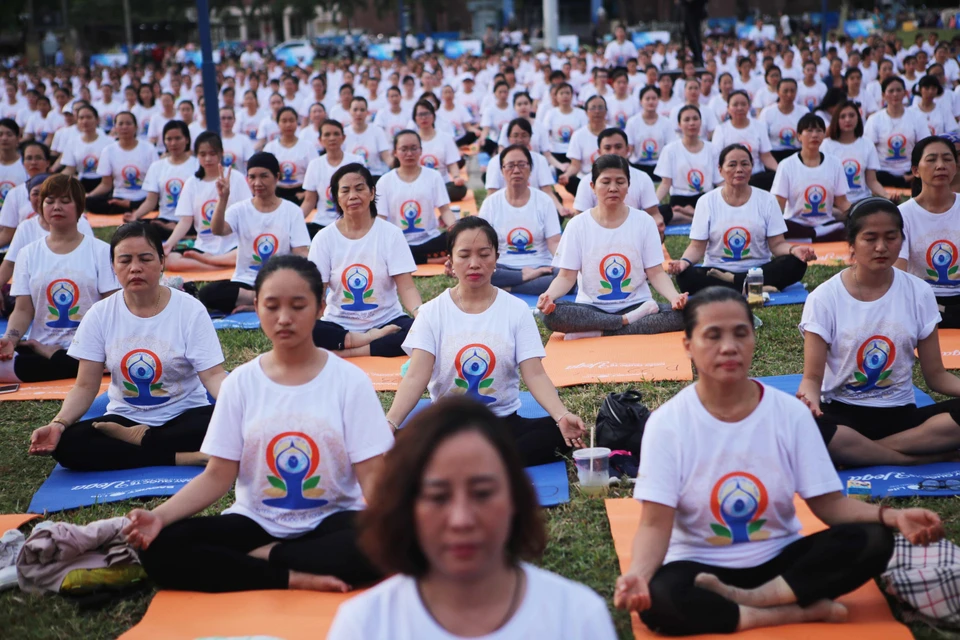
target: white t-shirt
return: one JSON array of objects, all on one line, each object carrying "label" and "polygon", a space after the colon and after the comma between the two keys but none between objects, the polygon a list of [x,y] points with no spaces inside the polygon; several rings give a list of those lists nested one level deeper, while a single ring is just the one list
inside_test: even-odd
[{"label": "white t-shirt", "polygon": [[926,120],[913,110],[906,109],[900,118],[892,119],[885,108],[872,115],[866,121],[863,137],[874,144],[880,160],[882,170],[897,175],[904,175],[910,170],[911,156],[914,145],[920,140],[930,135]]},{"label": "white t-shirt", "polygon": [[38,110],[27,122],[23,130],[23,134],[32,134],[36,141],[49,145],[57,131],[65,126],[65,119],[55,110],[51,110],[46,117],[42,116]]},{"label": "white t-shirt", "polygon": [[10,189],[7,193],[2,208],[0,208],[0,226],[15,228],[24,220],[34,214],[25,183],[21,183]]},{"label": "white t-shirt", "polygon": [[97,174],[102,177],[113,176],[113,198],[139,201],[147,196],[142,189],[145,177],[149,168],[158,157],[156,148],[150,143],[138,140],[136,147],[129,151],[122,149],[119,142],[107,145],[102,151],[97,169]]},{"label": "white t-shirt", "polygon": [[199,165],[197,159],[191,156],[185,161],[178,165],[172,164],[169,158],[163,158],[153,163],[148,170],[143,185],[143,191],[158,194],[159,212],[159,219],[174,221],[178,220],[176,212],[180,197],[183,192],[185,184],[194,177]]},{"label": "white t-shirt", "polygon": [[801,524],[794,510],[794,493],[807,500],[843,489],[810,411],[799,400],[763,384],[761,401],[751,414],[739,422],[722,422],[712,416],[701,403],[695,385],[690,385],[652,413],[644,430],[639,471],[633,497],[677,509],[664,564],[679,561],[694,561],[727,568],[752,568],[773,559],[788,545],[801,538]]},{"label": "white t-shirt", "polygon": [[94,106],[99,116],[99,123],[105,132],[110,132],[113,128],[116,114],[119,113],[125,109],[124,105],[117,99],[112,99],[109,104],[101,100],[94,103]]},{"label": "white t-shirt", "polygon": [[269,120],[267,112],[259,111],[252,116],[249,115],[246,109],[238,109],[235,114],[236,120],[234,131],[239,134],[247,137],[252,141],[256,141],[258,131],[261,124],[264,120]]},{"label": "white t-shirt", "polygon": [[438,110],[437,117],[442,118],[450,124],[454,131],[453,135],[456,141],[462,138],[467,134],[466,124],[472,123],[476,120],[463,105],[455,103],[453,110],[448,110],[443,106]]},{"label": "white t-shirt", "polygon": [[526,302],[498,289],[494,303],[482,314],[467,314],[458,307],[447,290],[422,306],[402,346],[408,356],[416,348],[436,356],[428,388],[432,401],[447,395],[462,394],[476,400],[501,417],[512,414],[520,408],[519,389],[519,365],[527,359],[546,357],[536,323]]},{"label": "white t-shirt", "polygon": [[869,140],[862,137],[849,144],[844,144],[828,138],[824,140],[821,146],[821,153],[835,157],[840,161],[847,184],[848,191],[847,195],[848,201],[852,204],[871,196],[872,194],[866,183],[866,170],[880,171],[880,162],[876,148]]},{"label": "white t-shirt", "polygon": [[[522,601],[511,618],[503,627],[488,635],[478,636],[473,640],[512,640],[526,638],[549,638],[553,640],[613,640],[617,636],[604,601],[591,589],[557,575],[525,563],[522,567],[526,577],[526,590]],[[415,578],[398,574],[341,605],[327,636],[328,640],[461,640],[440,626],[422,603]]]},{"label": "white t-shirt", "polygon": [[707,246],[703,262],[704,267],[717,267],[739,273],[770,262],[772,256],[768,244],[768,238],[784,234],[787,229],[776,198],[770,193],[757,188],[751,188],[751,195],[747,202],[738,207],[731,206],[723,199],[721,188],[711,191],[698,200],[690,233],[691,240],[706,240]]},{"label": "white t-shirt", "polygon": [[663,148],[654,171],[657,176],[671,179],[670,195],[689,196],[696,196],[711,190],[723,181],[719,171],[719,147],[710,142],[704,141],[702,149],[695,154],[688,151],[681,140],[675,140]]},{"label": "white t-shirt", "polygon": [[421,140],[422,151],[420,161],[421,166],[433,169],[439,172],[444,182],[451,181],[447,166],[458,163],[461,158],[460,152],[453,137],[449,134],[437,131],[431,140]]},{"label": "white t-shirt", "polygon": [[[651,178],[644,172],[630,166],[630,181],[627,194],[624,201],[630,207],[637,209],[647,209],[659,205],[659,199],[656,195],[656,191]],[[573,208],[577,211],[584,211],[598,205],[596,195],[590,183],[590,176],[579,182]]]},{"label": "white t-shirt", "polygon": [[293,248],[310,246],[310,240],[302,212],[299,207],[286,200],[281,200],[279,206],[273,212],[263,213],[254,208],[251,198],[230,205],[225,211],[225,220],[236,235],[238,248],[236,269],[231,280],[252,286],[260,269],[272,256],[289,254]]},{"label": "white t-shirt", "polygon": [[171,288],[171,297],[165,308],[152,318],[139,318],[130,312],[120,292],[97,303],[88,311],[77,331],[67,354],[73,358],[105,363],[111,375],[107,413],[119,415],[149,426],[160,426],[187,410],[208,405],[207,394],[197,374],[224,363],[221,346],[209,315],[204,305],[188,294]]},{"label": "white t-shirt", "polygon": [[625,40],[622,44],[614,40],[606,45],[604,51],[604,58],[609,65],[613,67],[625,67],[627,61],[631,58],[636,58],[638,55],[637,49],[633,42]]},{"label": "white t-shirt", "polygon": [[155,146],[160,153],[164,153],[166,149],[163,140],[162,132],[167,123],[172,120],[179,119],[178,115],[175,113],[173,117],[167,117],[163,114],[162,110],[158,110],[150,119],[148,127],[148,139],[157,139]]},{"label": "white t-shirt", "polygon": [[[701,119],[700,137],[705,141],[710,138],[719,125],[718,121],[715,114],[711,110],[698,107],[700,111]],[[671,124],[677,137],[681,137],[681,131],[679,121],[680,110],[687,105],[684,103],[677,103],[672,108],[668,116],[668,120]]]},{"label": "white t-shirt", "polygon": [[326,227],[315,236],[310,247],[308,258],[317,265],[326,287],[325,306],[322,320],[335,323],[351,331],[368,331],[404,314],[398,297],[395,276],[416,271],[416,265],[409,247],[400,229],[379,217],[365,236],[359,239],[349,239],[342,234],[335,223]]},{"label": "white t-shirt", "polygon": [[[194,176],[187,180],[179,197],[175,213],[178,218],[191,216],[197,234],[194,249],[214,255],[222,255],[237,248],[237,238],[235,232],[225,236],[213,236],[211,229],[211,221],[218,199],[216,188],[216,181],[205,181]],[[252,195],[245,179],[238,172],[230,172],[230,196],[227,206],[250,199]]]},{"label": "white t-shirt", "polygon": [[917,112],[926,122],[930,135],[940,135],[944,133],[957,131],[957,119],[949,112],[947,107],[942,104],[934,106],[931,112],[924,112],[920,107],[919,99],[906,109]]},{"label": "white t-shirt", "polygon": [[562,234],[555,206],[551,198],[541,190],[531,189],[529,201],[521,207],[513,207],[507,200],[505,190],[499,190],[485,199],[479,211],[479,216],[489,222],[497,232],[500,251],[498,262],[514,268],[550,266],[553,256],[547,246],[546,239]]},{"label": "white t-shirt", "polygon": [[336,221],[338,217],[333,196],[330,190],[330,180],[333,174],[342,166],[353,163],[365,164],[365,160],[361,157],[350,153],[343,153],[343,157],[340,163],[335,166],[330,164],[328,155],[321,156],[311,161],[307,168],[303,183],[304,191],[315,191],[318,195],[317,212],[314,218],[313,222],[325,227]]},{"label": "white t-shirt", "polygon": [[[529,149],[531,152],[542,153],[549,152],[550,148],[550,139],[548,134],[542,123],[530,122],[532,131],[532,135],[530,140]],[[504,148],[510,146],[508,132],[508,127],[505,126],[500,129],[500,133],[497,142],[499,147]]]},{"label": "white t-shirt", "polygon": [[[222,138],[223,149],[222,164],[225,169],[231,167],[242,175],[246,175],[246,162],[255,152],[254,144],[247,136],[238,133],[231,138]],[[275,142],[270,144],[279,144]]]},{"label": "white t-shirt", "polygon": [[734,127],[732,121],[725,122],[717,128],[712,139],[712,143],[718,153],[728,145],[736,143],[742,144],[751,152],[753,159],[753,174],[764,172],[766,167],[761,163],[760,154],[772,151],[770,140],[764,125],[756,120],[750,119],[747,127],[740,129]]},{"label": "white t-shirt", "polygon": [[590,209],[571,219],[562,235],[553,263],[553,267],[578,271],[576,302],[591,305],[609,313],[615,313],[627,307],[642,303],[652,298],[644,270],[663,264],[663,253],[657,226],[652,217],[644,211],[631,208],[626,219],[618,228],[604,228],[595,221]]},{"label": "white t-shirt", "polygon": [[[539,153],[531,151],[533,162],[529,180],[529,184],[532,189],[539,189],[544,186],[550,186],[556,184],[553,172],[544,156]],[[500,164],[500,154],[496,154],[491,159],[488,165],[485,186],[488,190],[505,188],[505,182]]]},{"label": "white t-shirt", "polygon": [[311,161],[317,158],[318,154],[313,144],[299,139],[292,147],[285,147],[279,138],[270,142],[264,147],[264,151],[271,153],[278,159],[280,170],[280,178],[277,184],[281,188],[294,188],[302,186],[307,167]]},{"label": "white t-shirt", "polygon": [[584,110],[573,106],[571,113],[563,114],[559,108],[550,109],[544,117],[543,124],[548,133],[550,141],[550,152],[566,154],[572,137],[575,131],[588,125],[588,118]]},{"label": "white t-shirt", "polygon": [[344,152],[359,156],[363,158],[372,175],[382,177],[389,169],[380,156],[383,151],[392,151],[392,145],[383,130],[374,124],[369,124],[363,133],[356,133],[351,125],[345,128],[345,141],[343,147]]},{"label": "white t-shirt", "polygon": [[[20,251],[37,240],[48,237],[50,232],[39,225],[39,216],[34,215],[18,225],[3,260],[15,263]],[[85,216],[81,216],[78,222],[78,231],[87,236],[94,237],[93,230]]]},{"label": "white t-shirt", "polygon": [[578,175],[582,179],[590,175],[593,164],[600,155],[599,149],[597,141],[598,135],[593,134],[587,126],[575,131],[571,138],[567,153],[568,159],[581,161],[581,168]]},{"label": "white t-shirt", "polygon": [[801,161],[799,153],[790,156],[779,164],[770,192],[786,199],[783,215],[786,219],[808,227],[815,227],[834,220],[833,207],[835,198],[846,195],[848,189],[846,176],[839,160],[835,157],[821,152],[821,163],[815,168],[808,167]]},{"label": "white t-shirt", "polygon": [[68,254],[56,254],[49,249],[46,239],[42,238],[24,247],[17,257],[11,289],[11,296],[29,296],[33,302],[34,310],[30,337],[45,345],[54,345],[64,348],[69,347],[78,326],[91,307],[106,294],[120,288],[112,267],[109,245],[95,238],[84,236],[79,245]]},{"label": "white t-shirt", "polygon": [[641,111],[639,100],[632,95],[629,95],[622,99],[617,98],[615,95],[605,98],[607,105],[607,122],[608,126],[624,129],[629,119]]},{"label": "white t-shirt", "polygon": [[384,453],[392,447],[393,438],[370,380],[363,371],[329,352],[327,362],[315,378],[302,385],[281,385],[270,379],[262,370],[261,356],[238,367],[224,381],[201,450],[205,454],[239,462],[235,502],[224,514],[236,513],[252,519],[273,537],[291,538],[314,530],[327,516],[344,511],[360,511],[366,506],[353,466]]},{"label": "white t-shirt", "polygon": [[99,159],[104,149],[116,141],[103,133],[91,142],[85,142],[81,134],[73,137],[70,143],[66,145],[61,162],[64,167],[75,167],[77,171],[77,177],[83,179],[95,179],[100,177],[97,171]]},{"label": "white t-shirt", "polygon": [[378,111],[371,123],[381,128],[385,133],[391,142],[399,132],[407,128],[410,117],[410,112],[401,108],[400,113],[393,113],[389,108],[385,108]]},{"label": "white t-shirt", "polygon": [[876,407],[901,406],[915,403],[912,379],[912,371],[917,344],[935,331],[941,318],[933,291],[927,283],[899,269],[893,269],[894,279],[890,288],[880,299],[870,302],[859,301],[847,291],[838,273],[811,292],[804,306],[799,328],[802,333],[811,332],[821,337],[829,345],[822,389],[822,399],[826,402],[835,400],[848,404]]},{"label": "white t-shirt", "polygon": [[674,128],[666,117],[658,115],[657,121],[652,124],[646,124],[641,113],[629,118],[625,130],[632,148],[631,161],[643,165],[656,165],[663,149],[677,138]]},{"label": "white t-shirt", "polygon": [[799,121],[807,112],[801,107],[795,107],[791,113],[787,114],[782,113],[777,105],[773,104],[764,109],[760,114],[759,119],[761,123],[766,129],[769,139],[771,149],[776,151],[795,150],[800,148],[797,130]]},{"label": "white t-shirt", "polygon": [[420,245],[440,235],[435,209],[450,203],[444,180],[440,173],[434,170],[421,169],[419,176],[412,182],[406,182],[400,178],[396,170],[392,170],[381,178],[377,183],[378,214],[401,229],[408,243],[412,245]]},{"label": "white t-shirt", "polygon": [[805,107],[809,112],[813,112],[821,103],[827,91],[827,86],[821,81],[816,81],[812,87],[807,87],[802,80],[798,80],[797,91],[795,102],[796,107]]},{"label": "white t-shirt", "polygon": [[17,186],[25,183],[29,177],[25,170],[21,160],[18,158],[16,161],[8,165],[0,164],[0,208],[2,208],[6,198],[7,194]]},{"label": "white t-shirt", "polygon": [[903,218],[905,239],[898,257],[907,261],[907,271],[930,285],[936,296],[954,296],[960,294],[960,269],[956,266],[960,258],[960,197],[955,195],[954,205],[946,212],[937,214],[931,213],[922,207],[913,199],[899,206]]},{"label": "white t-shirt", "polygon": [[261,119],[257,130],[256,137],[257,140],[265,140],[269,142],[275,141],[280,135],[279,125],[277,123],[272,117],[266,117],[266,116]]},{"label": "white t-shirt", "polygon": [[[481,127],[489,127],[488,139],[496,141],[500,138],[501,129],[508,125],[510,121],[517,117],[517,115],[512,106],[508,105],[505,109],[501,109],[494,103],[487,106],[482,111],[480,123]],[[468,109],[470,105],[465,105]]]}]

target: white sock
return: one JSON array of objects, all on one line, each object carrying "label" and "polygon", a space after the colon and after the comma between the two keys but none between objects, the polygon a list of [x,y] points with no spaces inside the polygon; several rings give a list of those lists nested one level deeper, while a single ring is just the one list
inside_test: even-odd
[{"label": "white sock", "polygon": [[657,302],[653,300],[649,300],[636,309],[623,315],[627,318],[629,324],[631,324],[642,318],[659,312],[659,306]]},{"label": "white sock", "polygon": [[602,331],[587,331],[585,332],[576,332],[568,333],[564,334],[564,340],[574,340],[586,338],[593,338],[602,336]]}]

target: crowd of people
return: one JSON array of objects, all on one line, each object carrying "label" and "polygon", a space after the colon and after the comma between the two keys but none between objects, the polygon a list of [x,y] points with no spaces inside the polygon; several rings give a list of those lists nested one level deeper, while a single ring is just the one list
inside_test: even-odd
[{"label": "crowd of people", "polygon": [[[944,535],[938,514],[920,508],[895,509],[844,498],[835,467],[953,460],[960,445],[960,400],[915,406],[911,367],[918,358],[930,390],[960,399],[960,379],[943,368],[937,327],[960,327],[958,126],[960,69],[955,42],[831,38],[826,53],[802,38],[764,42],[707,39],[704,69],[696,69],[672,43],[636,48],[618,26],[604,51],[528,52],[449,60],[429,54],[412,62],[324,61],[316,68],[283,68],[278,62],[219,66],[217,96],[207,95],[193,66],[14,70],[0,78],[0,247],[9,243],[0,270],[7,327],[0,341],[0,383],[77,379],[53,420],[31,433],[29,455],[51,455],[67,469],[85,471],[202,464],[203,472],[157,509],[133,509],[126,532],[150,577],[163,588],[216,592],[262,589],[345,591],[387,580],[342,607],[329,638],[448,637],[615,637],[603,599],[582,586],[533,567],[548,541],[524,467],[559,460],[589,440],[584,420],[566,407],[540,361],[545,354],[536,318],[518,294],[534,295],[543,326],[571,338],[680,332],[699,379],[653,412],[645,430],[635,497],[644,504],[629,567],[615,585],[615,606],[639,612],[650,628],[671,635],[727,632],[804,621],[843,621],[847,610],[834,600],[884,571],[893,549],[893,530],[922,546]],[[748,271],[759,267],[768,292],[801,282],[822,241],[847,242],[852,263],[810,293],[802,313],[803,379],[795,398],[748,378],[756,344],[753,315],[742,294]],[[211,315],[254,310],[271,348],[228,373]],[[361,356],[409,358],[399,390],[385,413],[367,375],[349,360]],[[421,264],[442,264],[456,284],[425,302],[412,278]],[[476,216],[457,215],[469,194],[465,159],[485,161],[486,195]],[[690,224],[687,250],[664,267],[663,233],[677,224]],[[233,277],[186,291],[171,272],[233,270]],[[792,502],[798,493],[829,529],[803,538]],[[108,244],[94,237],[84,212],[114,217],[117,228]],[[535,419],[519,416],[521,381],[549,416]],[[106,415],[85,420],[105,373],[110,377]],[[220,516],[197,516],[236,487],[236,502]],[[204,101],[217,98],[220,134],[206,130]],[[412,415],[424,391],[434,404]]]}]

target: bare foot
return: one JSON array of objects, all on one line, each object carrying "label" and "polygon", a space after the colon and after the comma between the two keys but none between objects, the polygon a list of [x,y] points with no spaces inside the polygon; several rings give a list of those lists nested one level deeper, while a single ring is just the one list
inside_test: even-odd
[{"label": "bare foot", "polygon": [[726,272],[715,269],[709,269],[706,274],[707,276],[722,280],[729,283],[734,283],[735,278],[733,273]]},{"label": "bare foot", "polygon": [[322,576],[296,571],[290,571],[288,588],[292,590],[307,590],[327,592],[336,592],[345,593],[350,591],[350,586],[338,578],[331,576]]},{"label": "bare foot", "polygon": [[190,249],[192,250],[186,250],[182,252],[183,258],[191,259],[201,263],[208,264],[208,260],[207,256],[203,253]]},{"label": "bare foot", "polygon": [[175,466],[204,466],[209,462],[209,455],[199,452],[179,452],[175,454]]},{"label": "bare foot", "polygon": [[243,312],[254,311],[255,309],[254,305],[239,305],[232,310],[231,315]]},{"label": "bare foot", "polygon": [[823,599],[804,609],[804,612],[809,616],[808,621],[819,621],[833,623],[842,623],[846,621],[848,617],[848,609],[842,604],[831,600]]},{"label": "bare foot", "polygon": [[441,264],[441,265],[445,264],[448,259],[445,255],[441,257],[432,257],[427,259],[427,264]]},{"label": "bare foot", "polygon": [[113,422],[95,422],[91,425],[99,431],[110,437],[138,446],[141,444],[143,438],[151,427],[144,425],[137,425],[129,427]]},{"label": "bare foot", "polygon": [[530,281],[543,276],[551,275],[553,271],[551,267],[540,267],[536,268],[524,267],[521,271],[522,278],[524,282]]},{"label": "bare foot", "polygon": [[659,312],[659,306],[657,302],[653,300],[648,300],[638,307],[638,308],[623,315],[624,325],[625,326],[637,321],[646,316],[655,314]]},{"label": "bare foot", "polygon": [[20,343],[30,348],[36,353],[48,359],[52,358],[52,355],[58,351],[60,347],[48,345],[45,345],[33,339],[29,339]]},{"label": "bare foot", "polygon": [[777,577],[754,589],[745,589],[728,585],[720,580],[716,575],[708,573],[700,573],[694,578],[696,586],[715,593],[735,603],[745,606],[762,608],[793,604],[797,601],[793,591],[781,576]]}]

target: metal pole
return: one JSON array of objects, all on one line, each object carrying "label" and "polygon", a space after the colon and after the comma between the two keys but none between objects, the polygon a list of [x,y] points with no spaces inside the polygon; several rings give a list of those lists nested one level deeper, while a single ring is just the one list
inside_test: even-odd
[{"label": "metal pole", "polygon": [[406,63],[407,59],[407,50],[405,42],[405,36],[406,32],[405,27],[405,11],[404,0],[398,0],[398,16],[399,26],[400,48],[400,59],[401,63]]},{"label": "metal pole", "polygon": [[821,26],[822,54],[825,56],[827,52],[827,18],[828,0],[822,0],[822,22]]},{"label": "metal pole", "polygon": [[196,0],[198,19],[198,30],[201,43],[202,59],[202,78],[204,90],[206,130],[220,134],[219,113],[219,95],[217,86],[215,69],[212,52],[212,43],[208,0]]},{"label": "metal pole", "polygon": [[559,24],[558,13],[558,0],[543,0],[543,20],[544,44],[548,49],[557,49]]},{"label": "metal pole", "polygon": [[134,57],[132,29],[130,9],[129,0],[123,0],[123,5],[125,29],[126,41],[127,46],[128,64],[133,64]]}]

